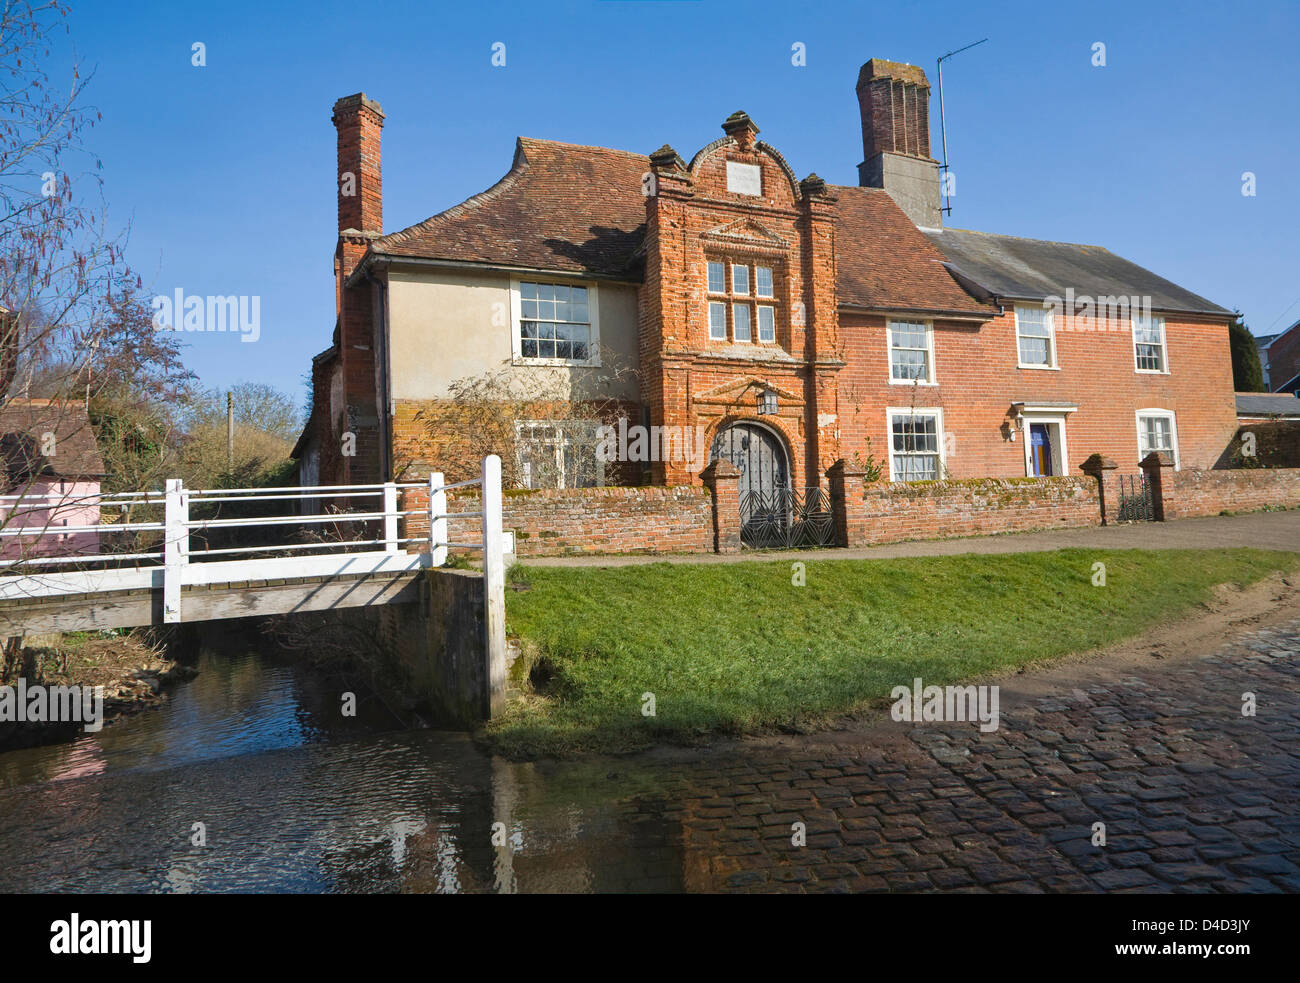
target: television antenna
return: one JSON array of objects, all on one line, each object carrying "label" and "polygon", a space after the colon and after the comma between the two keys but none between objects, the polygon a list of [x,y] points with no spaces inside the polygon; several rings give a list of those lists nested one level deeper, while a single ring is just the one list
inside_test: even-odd
[{"label": "television antenna", "polygon": [[937,73],[940,99],[941,133],[943,160],[941,167],[941,188],[943,201],[941,207],[941,214],[951,214],[952,208],[947,190],[948,186],[947,175],[949,166],[946,142],[946,122],[944,112],[942,62],[964,51],[984,43],[990,39],[986,38],[950,52],[937,58]]}]

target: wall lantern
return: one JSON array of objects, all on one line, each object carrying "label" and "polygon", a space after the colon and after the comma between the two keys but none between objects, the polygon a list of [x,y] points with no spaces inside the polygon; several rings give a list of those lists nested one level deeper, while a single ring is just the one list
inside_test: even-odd
[{"label": "wall lantern", "polygon": [[1025,424],[1025,420],[1020,410],[1020,405],[1013,404],[1009,431],[1010,441],[1015,442],[1017,433],[1023,433]]},{"label": "wall lantern", "polygon": [[778,395],[775,390],[768,388],[763,390],[758,394],[757,401],[757,410],[760,415],[776,415],[778,408]]}]

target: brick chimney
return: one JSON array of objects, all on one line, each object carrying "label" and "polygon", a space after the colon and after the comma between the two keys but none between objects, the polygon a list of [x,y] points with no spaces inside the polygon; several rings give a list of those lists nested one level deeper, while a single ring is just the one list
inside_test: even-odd
[{"label": "brick chimney", "polygon": [[939,164],[931,157],[929,133],[929,83],[923,70],[914,66],[873,58],[861,67],[856,89],[861,112],[864,160],[859,166],[859,186],[880,188],[886,191],[916,225],[931,228],[941,227]]},{"label": "brick chimney", "polygon": [[348,285],[348,280],[364,257],[372,241],[383,233],[380,138],[385,117],[379,103],[359,93],[339,99],[334,105],[332,119],[337,131],[337,193],[339,234],[335,257],[336,297],[338,318],[335,336],[343,386],[343,405],[330,407],[332,424],[338,415],[336,438],[349,433],[354,439],[353,454],[340,458],[339,484],[387,481],[386,425],[378,366],[382,365],[382,353],[377,352],[375,327],[376,287],[368,277]]},{"label": "brick chimney", "polygon": [[379,103],[369,98],[362,92],[338,99],[334,105],[332,119],[337,131],[338,193],[338,227],[340,233],[349,230],[382,235],[381,133],[385,117]]}]

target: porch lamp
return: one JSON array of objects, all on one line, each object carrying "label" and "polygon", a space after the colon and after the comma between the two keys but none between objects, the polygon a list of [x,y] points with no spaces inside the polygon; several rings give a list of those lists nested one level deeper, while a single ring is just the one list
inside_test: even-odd
[{"label": "porch lamp", "polygon": [[769,388],[765,388],[757,395],[757,410],[760,415],[776,415],[778,408],[778,395],[776,391]]},{"label": "porch lamp", "polygon": [[1010,438],[1013,443],[1016,439],[1016,434],[1023,432],[1025,424],[1024,417],[1021,412],[1019,405],[1013,404],[1012,410],[1010,434]]}]

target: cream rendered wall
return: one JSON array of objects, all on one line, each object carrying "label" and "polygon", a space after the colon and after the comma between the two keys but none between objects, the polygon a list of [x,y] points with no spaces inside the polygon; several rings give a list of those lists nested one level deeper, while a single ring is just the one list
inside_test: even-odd
[{"label": "cream rendered wall", "polygon": [[[445,268],[392,269],[388,273],[388,320],[391,397],[394,401],[446,398],[453,381],[497,371],[512,365],[511,278],[509,274]],[[577,399],[600,396],[638,401],[638,390],[634,374],[637,356],[637,310],[635,285],[596,281],[601,366],[597,367],[558,367],[514,366],[516,373],[553,373],[564,395]],[[592,286],[593,281],[525,274],[525,279]]]}]

